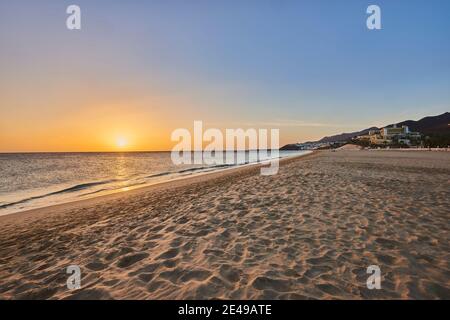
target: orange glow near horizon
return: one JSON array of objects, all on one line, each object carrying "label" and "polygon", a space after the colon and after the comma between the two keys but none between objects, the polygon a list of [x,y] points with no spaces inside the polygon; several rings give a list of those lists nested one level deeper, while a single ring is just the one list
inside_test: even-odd
[{"label": "orange glow near horizon", "polygon": [[[170,151],[176,143],[171,141],[171,133],[178,128],[185,128],[191,131],[193,127],[193,120],[204,119],[205,128],[210,127],[221,129],[245,127],[229,118],[218,123],[204,104],[196,104],[174,97],[155,95],[145,97],[138,101],[130,100],[120,97],[113,97],[115,101],[101,97],[86,98],[82,93],[77,97],[63,103],[56,102],[48,103],[43,97],[41,101],[36,100],[33,105],[27,101],[15,102],[11,96],[5,104],[18,106],[14,108],[2,108],[0,114],[0,152],[117,152],[140,151]],[[333,128],[327,128],[332,132],[320,132],[320,128],[308,127],[302,128],[296,127],[286,128],[281,128],[280,145],[297,142],[302,135],[307,138],[319,138],[326,133],[332,133]],[[177,109],[176,118],[171,110]],[[264,128],[268,128],[267,124],[262,126]]]},{"label": "orange glow near horizon", "polygon": [[[176,102],[151,97],[147,97],[138,103],[133,101],[124,103],[122,98],[113,97],[120,102],[108,100],[100,102],[96,96],[90,102],[81,94],[76,98],[68,101],[64,104],[56,102],[35,101],[34,104],[27,102],[18,103],[11,97],[4,103],[17,106],[13,108],[1,108],[0,113],[0,152],[104,152],[127,151],[158,151],[171,150],[173,144],[170,140],[171,132],[175,129],[183,126],[179,119],[172,119],[172,114],[163,111],[164,107],[172,106]],[[188,121],[185,126],[190,126]],[[181,116],[185,115],[180,111]]]},{"label": "orange glow near horizon", "polygon": [[[170,151],[177,142],[171,141],[171,132],[178,128],[185,128],[191,131],[194,123],[187,120],[182,124],[178,118],[171,123],[165,119],[166,124],[147,124],[145,118],[139,119],[130,119],[120,125],[117,121],[98,121],[94,118],[83,115],[83,119],[65,119],[42,122],[36,121],[34,125],[31,118],[21,120],[22,124],[19,128],[14,122],[0,122],[0,152],[118,152],[141,151]],[[280,145],[297,141],[296,133],[300,129],[286,128],[280,132],[286,134],[281,138]],[[228,127],[240,127],[232,124],[220,126],[219,130],[224,130]],[[126,118],[126,112],[122,118]]]}]

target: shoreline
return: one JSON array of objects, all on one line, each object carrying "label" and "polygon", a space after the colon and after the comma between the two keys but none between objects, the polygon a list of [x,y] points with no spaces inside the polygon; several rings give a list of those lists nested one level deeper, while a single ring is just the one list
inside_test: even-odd
[{"label": "shoreline", "polygon": [[[210,172],[201,172],[194,175],[174,178],[169,180],[156,182],[145,186],[140,186],[126,190],[117,190],[107,194],[100,195],[85,199],[77,200],[36,208],[0,215],[0,223],[5,223],[15,219],[24,219],[31,215],[46,215],[51,214],[53,210],[58,210],[65,211],[79,208],[80,207],[94,205],[130,196],[134,196],[154,190],[181,187],[194,183],[200,183],[212,179],[219,178],[225,175],[247,170],[258,170],[262,167],[268,165],[269,160],[262,163],[251,163],[229,168],[225,168]],[[280,166],[288,161],[311,156],[317,153],[317,150],[310,153],[291,156],[279,159]]]}]

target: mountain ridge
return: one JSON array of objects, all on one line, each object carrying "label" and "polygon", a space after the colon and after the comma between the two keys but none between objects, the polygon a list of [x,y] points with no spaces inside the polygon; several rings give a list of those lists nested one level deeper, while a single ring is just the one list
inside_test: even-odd
[{"label": "mountain ridge", "polygon": [[[439,115],[433,116],[427,116],[418,120],[406,120],[401,122],[395,123],[395,125],[400,126],[404,125],[408,126],[411,131],[418,132],[427,135],[450,135],[450,112],[445,112]],[[341,142],[345,142],[357,136],[367,134],[371,130],[381,129],[374,126],[366,129],[359,131],[338,134],[330,136],[323,137],[322,139],[315,141],[310,141],[305,143],[322,143]],[[292,148],[293,144],[289,144],[282,147],[282,149],[287,147]],[[393,123],[384,127],[390,127],[394,125]]]}]

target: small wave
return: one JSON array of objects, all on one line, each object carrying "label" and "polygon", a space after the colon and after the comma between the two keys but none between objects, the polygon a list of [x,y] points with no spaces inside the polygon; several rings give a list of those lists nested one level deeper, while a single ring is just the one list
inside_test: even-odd
[{"label": "small wave", "polygon": [[192,172],[206,170],[212,169],[210,170],[221,168],[236,166],[233,164],[220,164],[222,165],[207,166],[191,168],[180,170],[174,173],[181,173]]},{"label": "small wave", "polygon": [[166,171],[168,172],[163,172],[155,174],[150,175],[143,178],[151,178],[163,176],[168,175],[173,173],[174,172]]},{"label": "small wave", "polygon": [[83,190],[94,186],[101,185],[109,183],[119,181],[116,179],[109,179],[111,180],[107,180],[96,182],[86,183],[80,184],[61,190],[43,195],[46,196],[54,195],[58,194],[72,192]]},{"label": "small wave", "polygon": [[142,181],[141,182],[137,182],[125,184],[117,185],[118,186],[113,186],[110,188],[104,188],[97,190],[81,194],[76,197],[83,197],[89,195],[98,194],[96,193],[111,191],[118,190],[126,188],[135,187],[137,186],[146,184],[148,182]]},{"label": "small wave", "polygon": [[53,192],[47,193],[42,195],[34,196],[26,198],[13,202],[7,203],[0,205],[0,209],[6,208],[15,205],[25,203],[30,201],[44,198],[50,196],[67,193],[79,191],[89,188],[94,186],[101,185],[113,182],[118,181],[117,179],[109,179],[111,180],[106,180],[95,182],[86,183],[75,185],[71,187],[60,190]]},{"label": "small wave", "polygon": [[199,167],[189,168],[176,171],[167,171],[154,174],[146,176],[145,178],[152,178],[173,174],[173,175],[180,174],[184,174],[182,173],[201,171],[206,170],[210,170],[227,167],[236,166],[233,164],[221,164],[219,165],[205,166]]}]

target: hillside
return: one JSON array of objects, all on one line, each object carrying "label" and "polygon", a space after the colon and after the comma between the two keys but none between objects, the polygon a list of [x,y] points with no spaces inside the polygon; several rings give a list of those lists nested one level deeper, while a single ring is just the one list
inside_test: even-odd
[{"label": "hillside", "polygon": [[350,140],[350,139],[360,135],[369,134],[367,133],[371,130],[379,129],[376,127],[372,127],[363,130],[349,133],[342,133],[337,135],[329,136],[325,137],[318,141],[317,142],[317,143],[336,142],[341,142]]},{"label": "hillside", "polygon": [[450,133],[450,111],[445,113],[437,116],[432,116],[426,117],[418,121],[410,120],[404,121],[397,124],[398,126],[405,125],[409,127],[411,131],[419,132],[423,134],[446,134]]},{"label": "hillside", "polygon": [[[428,116],[421,119],[417,121],[411,120],[407,120],[395,124],[398,126],[405,125],[409,127],[410,131],[419,132],[425,135],[445,135],[450,134],[450,112],[446,112],[442,114],[435,116]],[[344,133],[323,138],[317,142],[321,143],[326,142],[340,142],[349,140],[354,137],[365,134],[369,132],[369,130],[377,129],[376,127],[372,127],[361,131],[349,133]],[[391,124],[386,127],[393,126],[393,124]]]},{"label": "hillside", "polygon": [[[406,120],[395,124],[398,126],[407,125],[411,131],[419,132],[427,136],[431,136],[432,140],[437,140],[432,144],[441,145],[445,145],[450,138],[450,112],[446,112],[436,116],[428,116],[416,121],[414,120]],[[306,142],[309,143],[322,143],[341,142],[345,142],[357,136],[366,134],[371,130],[378,129],[376,126],[359,131],[339,134],[325,137],[317,141]],[[298,149],[298,146],[294,144],[289,144],[282,147],[281,150],[294,150]],[[391,124],[386,126],[388,127],[394,125]]]}]

